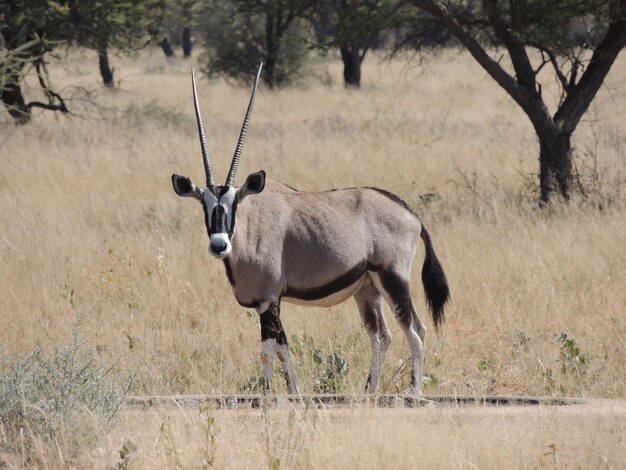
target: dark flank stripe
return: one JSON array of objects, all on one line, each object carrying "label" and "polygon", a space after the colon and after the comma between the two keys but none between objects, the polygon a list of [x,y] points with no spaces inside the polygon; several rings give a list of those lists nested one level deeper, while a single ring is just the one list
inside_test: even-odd
[{"label": "dark flank stripe", "polygon": [[374,271],[378,270],[365,260],[361,262],[345,273],[332,281],[321,286],[310,288],[296,288],[289,286],[283,293],[282,297],[292,298],[307,301],[312,301],[322,299],[349,287],[355,283],[369,271]]}]

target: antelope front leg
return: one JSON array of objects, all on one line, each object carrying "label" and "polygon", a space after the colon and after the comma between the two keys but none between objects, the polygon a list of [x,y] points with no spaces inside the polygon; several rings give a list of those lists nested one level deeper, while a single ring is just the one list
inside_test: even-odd
[{"label": "antelope front leg", "polygon": [[262,346],[261,357],[265,381],[265,388],[268,392],[272,380],[274,355],[277,354],[281,361],[285,376],[289,394],[299,394],[296,378],[291,365],[290,356],[287,340],[280,318],[280,306],[279,302],[272,302],[267,310],[260,314],[261,334],[261,342]]}]

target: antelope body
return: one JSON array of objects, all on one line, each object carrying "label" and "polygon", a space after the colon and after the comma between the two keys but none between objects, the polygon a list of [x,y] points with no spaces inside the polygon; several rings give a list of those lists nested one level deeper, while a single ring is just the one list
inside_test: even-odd
[{"label": "antelope body", "polygon": [[197,198],[202,204],[210,240],[209,253],[223,260],[236,300],[244,307],[255,308],[260,317],[262,350],[261,355],[266,386],[270,387],[274,356],[278,355],[286,375],[289,393],[299,393],[296,378],[291,366],[287,338],[280,320],[280,304],[283,300],[291,303],[329,307],[353,296],[370,338],[373,357],[365,390],[375,394],[391,338],[383,313],[383,298],[389,305],[407,338],[411,352],[412,376],[410,393],[421,393],[424,352],[425,330],[414,309],[409,289],[410,274],[419,239],[423,239],[426,253],[421,277],[436,328],[443,320],[444,306],[450,296],[446,277],[436,256],[428,233],[416,215],[397,196],[377,188],[352,188],[318,192],[298,191],[284,184],[266,179],[264,170],[251,174],[240,188],[233,187],[234,177],[253,105],[260,69],[226,184],[220,187],[214,184],[193,80],[194,99],[207,178],[207,188],[201,189],[184,176],[172,175],[173,188],[179,196]]}]

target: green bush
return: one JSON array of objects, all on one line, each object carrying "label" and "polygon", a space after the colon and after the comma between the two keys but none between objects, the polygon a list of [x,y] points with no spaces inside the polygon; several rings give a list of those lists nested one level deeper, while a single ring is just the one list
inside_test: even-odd
[{"label": "green bush", "polygon": [[[210,77],[222,76],[249,84],[253,83],[259,63],[266,62],[265,75],[268,71],[267,64],[270,53],[266,39],[266,18],[264,12],[251,9],[239,8],[232,2],[225,2],[215,6],[210,17],[200,23],[199,30],[208,49],[201,60],[205,64],[202,69],[205,74]],[[301,21],[295,19],[282,35],[275,38],[275,44],[278,50],[271,83],[268,82],[268,77],[264,75],[267,85],[278,87],[300,83],[306,74],[305,68],[310,50],[308,30]]]}]

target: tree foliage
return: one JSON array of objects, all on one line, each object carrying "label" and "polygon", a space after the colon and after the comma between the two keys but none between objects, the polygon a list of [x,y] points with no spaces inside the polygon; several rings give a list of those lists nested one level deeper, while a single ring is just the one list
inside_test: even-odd
[{"label": "tree foliage", "polygon": [[[526,113],[536,131],[540,146],[540,185],[542,201],[547,202],[555,192],[567,199],[570,193],[572,178],[572,157],[571,136],[596,95],[617,56],[626,44],[626,0],[483,0],[481,4],[464,1],[412,0],[411,4],[416,8],[411,21],[403,23],[411,40],[404,43],[418,48],[428,43],[427,36],[434,29],[445,30],[457,40]],[[542,93],[540,74],[545,68],[550,68],[561,88],[560,100],[555,110],[550,111]],[[504,54],[513,66],[507,68],[502,60]]]},{"label": "tree foliage", "polygon": [[[214,14],[210,0],[165,0],[165,12],[163,20],[161,46],[168,57],[175,55],[173,47],[182,46],[184,57],[189,57],[193,48],[192,39],[192,31],[198,29],[198,25],[205,17],[209,17]],[[217,24],[213,26],[222,26]]]},{"label": "tree foliage", "polygon": [[297,79],[309,49],[308,45],[309,31],[306,21],[310,16],[316,3],[311,0],[232,0],[224,2],[211,2],[211,24],[219,23],[218,27],[204,27],[205,39],[209,50],[206,71],[209,75],[223,75],[247,81],[254,77],[256,68],[261,61],[265,63],[263,79],[270,88],[287,84]]},{"label": "tree foliage", "polygon": [[[0,97],[5,108],[18,123],[29,122],[32,108],[36,107],[65,112],[69,112],[63,97],[52,88],[46,64],[48,56],[58,47],[68,44],[78,44],[95,50],[99,53],[106,53],[108,47],[115,47],[121,50],[134,50],[146,44],[146,40],[160,30],[162,0],[142,0],[138,1],[122,0],[1,0],[0,5]],[[47,102],[32,101],[26,102],[21,89],[23,78],[34,68],[40,86],[47,98]]]},{"label": "tree foliage", "polygon": [[[50,89],[43,58],[59,44],[70,39],[68,32],[70,25],[68,10],[60,5],[50,4],[44,0],[24,0],[20,1],[0,1],[0,86],[1,98],[10,115],[20,123],[28,122],[32,107],[38,107],[63,111],[67,111],[64,101]],[[26,103],[21,93],[20,84],[23,77],[23,71],[28,67],[35,67],[42,89],[47,93],[48,103],[34,101]]]},{"label": "tree foliage", "polygon": [[361,71],[361,65],[367,53],[374,44],[382,31],[400,22],[400,15],[403,10],[403,4],[390,0],[326,0],[319,3],[317,10],[317,21],[326,23],[326,36],[323,40],[322,47],[335,47],[339,49],[344,67],[344,83],[346,87],[360,87]]},{"label": "tree foliage", "polygon": [[69,11],[69,16],[73,27],[72,38],[77,44],[97,51],[110,47],[122,50],[136,50],[146,45],[147,41],[160,33],[162,21],[164,2],[160,0],[144,0],[140,1],[126,0],[99,0],[95,1],[73,0],[68,0],[66,4]]}]

